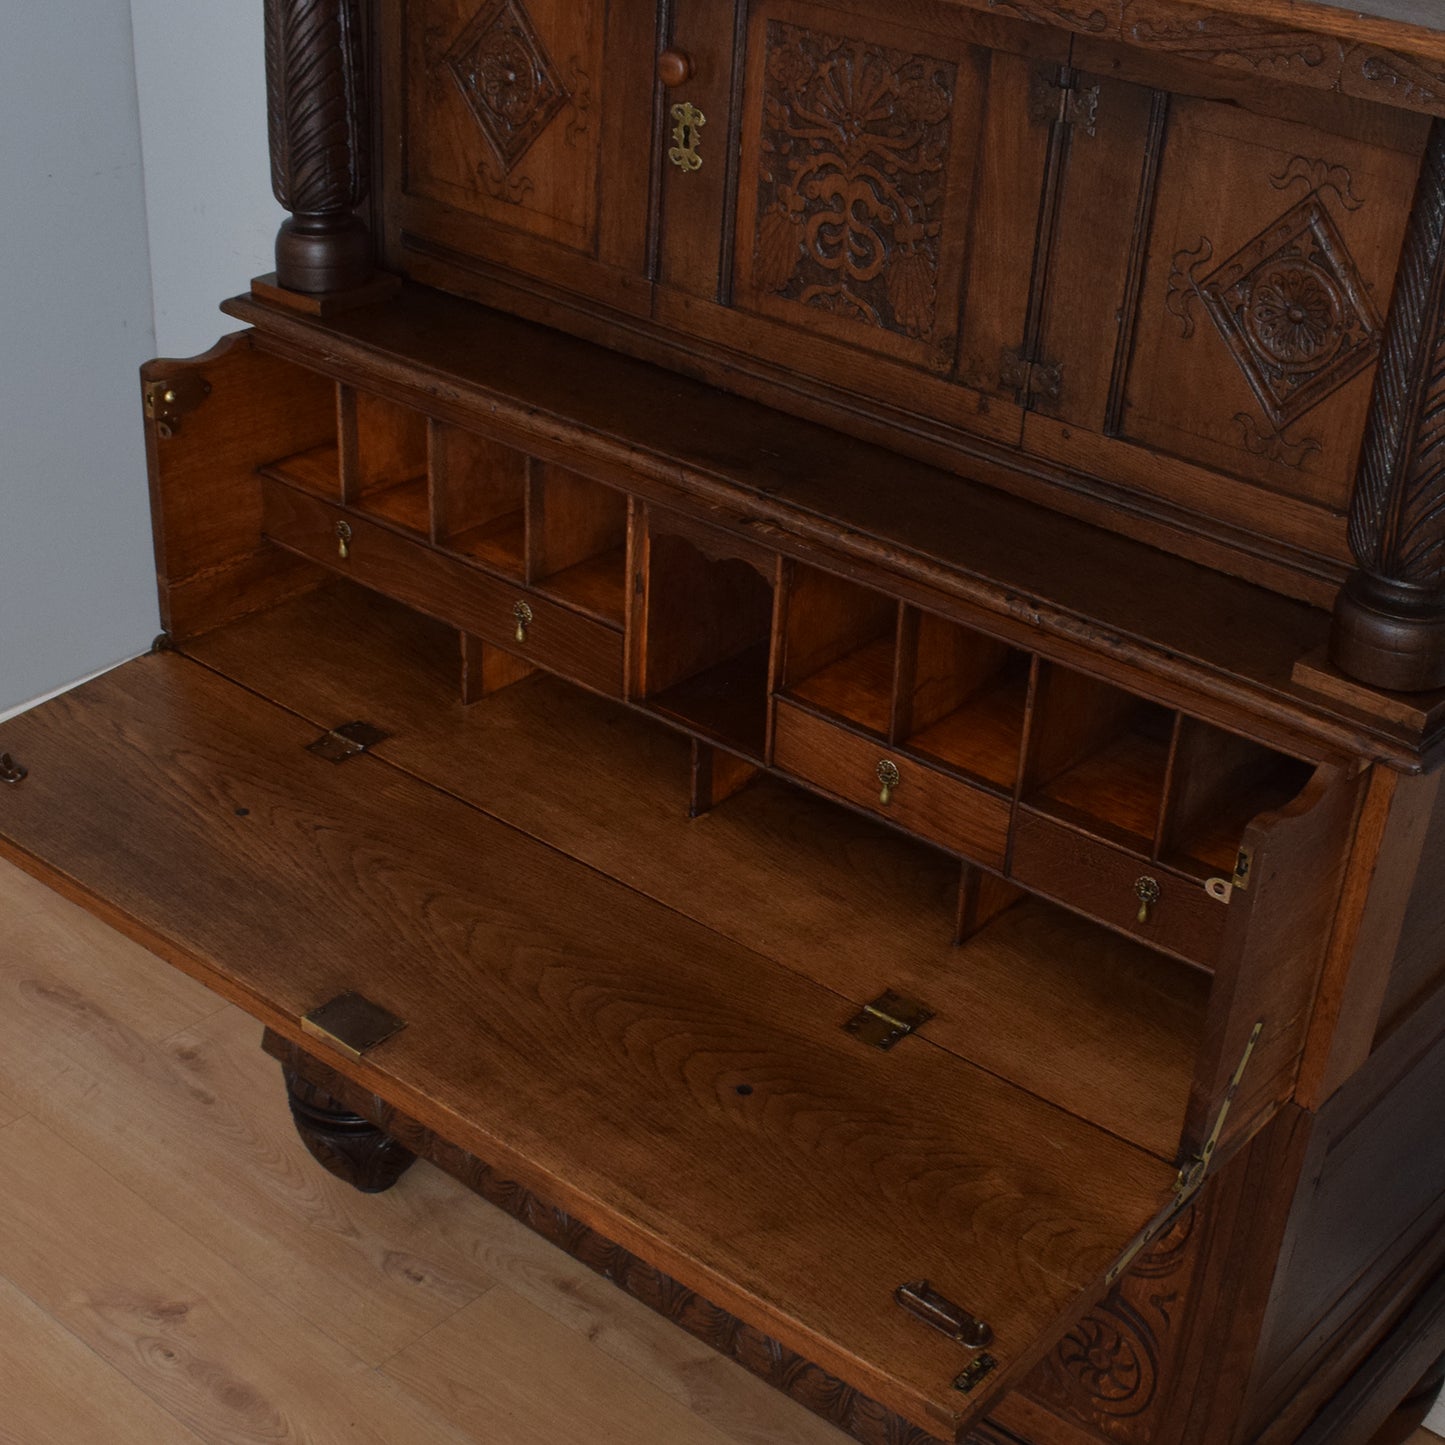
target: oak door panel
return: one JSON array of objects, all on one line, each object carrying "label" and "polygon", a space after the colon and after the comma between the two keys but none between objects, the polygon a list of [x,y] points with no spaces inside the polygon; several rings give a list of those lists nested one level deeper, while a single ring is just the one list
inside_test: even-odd
[{"label": "oak door panel", "polygon": [[651,132],[656,15],[652,0],[410,0],[384,10],[382,71],[386,77],[388,242],[395,251],[414,250],[463,269],[480,262],[518,272],[632,311],[647,310],[648,143]]},{"label": "oak door panel", "polygon": [[[733,38],[694,1],[679,7],[674,35],[702,48],[738,40],[730,109],[707,115],[701,172],[689,174],[664,166],[659,319],[827,384],[1005,440],[1017,440],[1022,422],[1014,387],[1000,382],[1007,354],[1024,344],[1051,127],[1029,107],[1039,76],[1055,73],[1067,49],[1066,36],[929,3],[909,7],[901,22],[846,3],[761,0],[750,11],[746,31]],[[724,93],[715,68],[698,64],[699,95],[720,104]]]},{"label": "oak door panel", "polygon": [[1351,103],[1331,113],[1256,85],[1216,86],[1178,66],[1149,68],[1111,46],[1080,45],[1078,86],[1093,99],[1094,135],[1074,131],[1062,188],[1058,233],[1050,270],[1044,355],[1062,369],[1059,395],[1039,402],[1025,429],[1029,449],[1119,481],[1224,525],[1246,527],[1336,565],[1346,560],[1343,519],[1355,473],[1404,228],[1414,190],[1424,133],[1420,118]]}]

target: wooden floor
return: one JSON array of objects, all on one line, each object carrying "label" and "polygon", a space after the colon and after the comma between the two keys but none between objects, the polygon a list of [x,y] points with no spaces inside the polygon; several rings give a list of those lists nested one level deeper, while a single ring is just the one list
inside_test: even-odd
[{"label": "wooden floor", "polygon": [[260,1026],[13,868],[0,864],[0,1301],[0,1441],[5,1445],[142,1445],[282,1441],[321,1445],[581,1445],[842,1445],[843,1436],[666,1323],[427,1165],[418,1165],[391,1194],[366,1198],[335,1182],[310,1161],[293,1133],[276,1066],[259,1051]]}]

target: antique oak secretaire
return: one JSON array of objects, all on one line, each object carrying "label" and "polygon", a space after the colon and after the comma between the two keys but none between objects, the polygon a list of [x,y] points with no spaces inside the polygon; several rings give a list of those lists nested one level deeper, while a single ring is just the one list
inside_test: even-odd
[{"label": "antique oak secretaire", "polygon": [[0,850],[256,1014],[284,1071],[301,1137],[327,1168],[374,1190],[424,1155],[867,1444],[1190,1445],[1393,1441],[1424,1414],[1445,1343],[1445,135],[1445,16],[1422,0],[266,0],[270,138],[283,226],[275,271],[223,308],[245,327],[199,359],[149,364],[142,376],[165,632],[152,654],[0,728]]}]

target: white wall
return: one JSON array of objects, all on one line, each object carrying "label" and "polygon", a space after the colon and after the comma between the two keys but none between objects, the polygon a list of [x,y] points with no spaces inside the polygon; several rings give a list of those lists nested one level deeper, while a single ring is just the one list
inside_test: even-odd
[{"label": "white wall", "polygon": [[136,367],[153,350],[151,298],[128,0],[49,0],[7,7],[0,68],[0,375],[0,712],[143,649],[157,630]]},{"label": "white wall", "polygon": [[261,8],[231,0],[49,0],[8,7],[5,43],[0,49],[0,257],[0,507],[0,715],[146,649],[158,629],[137,369],[151,355],[187,356],[204,351],[235,325],[217,311],[218,303],[273,267],[271,246],[282,213],[271,198],[266,142]]},{"label": "white wall", "polygon": [[285,214],[271,196],[266,130],[263,29],[260,5],[223,0],[130,0],[154,291],[157,355],[183,358],[207,350],[222,335],[239,327],[216,310],[220,301],[247,289],[252,277],[272,271],[275,232]]}]

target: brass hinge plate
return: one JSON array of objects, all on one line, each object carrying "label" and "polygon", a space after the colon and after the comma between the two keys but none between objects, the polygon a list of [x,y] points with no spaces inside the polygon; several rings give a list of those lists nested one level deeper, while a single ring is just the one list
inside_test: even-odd
[{"label": "brass hinge plate", "polygon": [[355,991],[341,994],[303,1016],[300,1022],[305,1032],[322,1040],[349,1058],[359,1060],[367,1052],[393,1036],[407,1025],[404,1021]]},{"label": "brass hinge plate", "polygon": [[307,746],[306,750],[332,763],[341,763],[362,754],[388,738],[389,734],[370,724],[357,720],[340,726],[327,732]]},{"label": "brass hinge plate", "polygon": [[1079,85],[1077,73],[1068,67],[1036,69],[1030,79],[1029,112],[1031,122],[1036,125],[1067,124],[1091,138],[1097,137],[1098,111],[1101,91],[1098,85]]},{"label": "brass hinge plate", "polygon": [[199,407],[211,393],[211,385],[200,375],[192,373],[145,383],[143,393],[146,418],[155,422],[158,435],[163,439],[170,439],[180,431],[182,418]]},{"label": "brass hinge plate", "polygon": [[1027,405],[1037,398],[1056,403],[1061,400],[1064,377],[1063,366],[1058,363],[1025,360],[1019,351],[1009,348],[1002,351],[998,372],[999,385],[1002,389],[1015,392],[1023,404]]},{"label": "brass hinge plate", "polygon": [[1172,1196],[1162,1209],[1128,1245],[1106,1275],[1106,1285],[1113,1286],[1143,1251],[1162,1236],[1200,1191],[1209,1176],[1213,1159],[1232,1105],[1239,1092],[1246,1070],[1264,1027],[1262,1020],[1255,1024],[1218,1109],[1208,1136],[1200,1151],[1181,1167],[1174,1183]]},{"label": "brass hinge plate", "polygon": [[889,1050],[936,1015],[919,1001],[890,990],[865,1006],[844,1025],[845,1030],[856,1035],[864,1043],[881,1050]]}]

